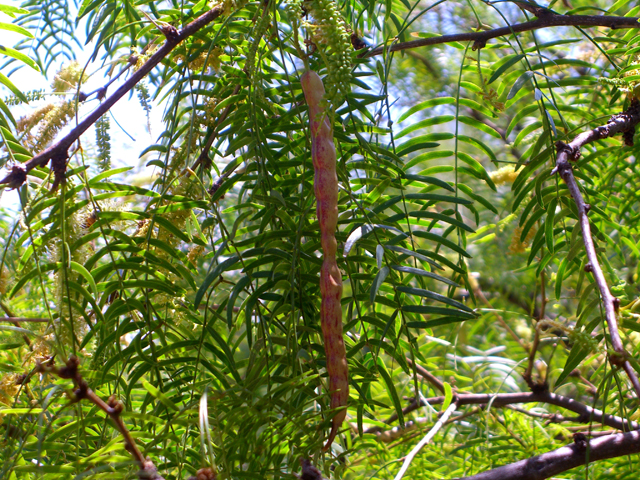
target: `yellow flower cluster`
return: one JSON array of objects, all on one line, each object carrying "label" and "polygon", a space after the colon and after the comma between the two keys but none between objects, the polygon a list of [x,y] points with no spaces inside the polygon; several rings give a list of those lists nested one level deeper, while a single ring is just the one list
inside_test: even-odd
[{"label": "yellow flower cluster", "polygon": [[496,171],[490,173],[489,176],[495,185],[501,185],[511,183],[515,181],[518,175],[513,165],[508,165],[503,167]]},{"label": "yellow flower cluster", "polygon": [[[49,145],[61,129],[75,116],[76,110],[76,100],[70,100],[59,105],[51,104],[42,107],[31,114],[21,118],[18,122],[16,128],[18,132],[24,134],[22,140],[24,145],[33,150],[38,151]],[[35,134],[32,132],[38,127]]]},{"label": "yellow flower cluster", "polygon": [[197,267],[197,261],[202,255],[204,251],[204,247],[200,245],[197,245],[191,249],[188,253],[187,258],[190,263],[195,267]]},{"label": "yellow flower cluster", "polygon": [[54,78],[52,85],[53,91],[58,92],[67,92],[72,89],[75,89],[80,81],[84,82],[88,79],[88,75],[83,73],[83,68],[77,61],[73,61],[60,69]]},{"label": "yellow flower cluster", "polygon": [[29,362],[33,367],[37,362],[43,363],[51,358],[51,348],[50,343],[53,339],[53,335],[48,335],[43,337],[39,337],[36,341],[34,341],[31,347],[31,350],[23,363],[25,367]]},{"label": "yellow flower cluster", "polygon": [[[220,57],[223,53],[223,49],[216,45],[210,52],[204,51],[196,58],[188,63],[188,68],[191,70],[196,72],[203,71],[210,67],[216,72],[219,72],[221,64]],[[184,61],[186,57],[182,54],[178,54],[174,57],[176,61]]]},{"label": "yellow flower cluster", "polygon": [[223,7],[223,16],[227,16],[231,15],[235,11],[245,6],[248,0],[223,0],[221,3]]},{"label": "yellow flower cluster", "polygon": [[159,46],[154,46],[149,48],[146,52],[139,54],[134,51],[129,57],[128,62],[132,64],[134,71],[139,70],[146,61],[158,50]]},{"label": "yellow flower cluster", "polygon": [[0,403],[7,405],[13,405],[15,398],[18,393],[20,388],[20,384],[19,382],[21,375],[16,373],[5,375],[0,381]]},{"label": "yellow flower cluster", "polygon": [[522,232],[522,227],[518,226],[514,231],[512,238],[511,243],[508,249],[509,254],[513,254],[524,253],[536,233],[537,229],[535,227],[531,228],[527,234],[526,238],[522,242],[520,239]]}]

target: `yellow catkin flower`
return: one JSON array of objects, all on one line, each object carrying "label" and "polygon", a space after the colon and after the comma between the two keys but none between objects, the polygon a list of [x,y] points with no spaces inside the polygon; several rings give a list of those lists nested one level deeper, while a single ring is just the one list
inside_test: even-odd
[{"label": "yellow catkin flower", "polygon": [[142,238],[146,237],[149,229],[150,221],[149,219],[143,219],[145,220],[140,220],[137,225],[137,227],[133,235],[134,237],[138,237]]},{"label": "yellow catkin flower", "polygon": [[9,276],[5,267],[0,268],[0,294],[4,295],[5,293],[6,295],[7,285],[9,282]]},{"label": "yellow catkin flower", "polygon": [[223,7],[223,15],[226,16],[231,15],[235,11],[243,7],[247,4],[247,0],[223,0],[221,3]]},{"label": "yellow catkin flower", "polygon": [[82,78],[82,82],[84,82],[88,79],[88,75],[83,74],[83,67],[76,61],[74,61],[61,68],[56,75],[52,84],[52,87],[55,92],[67,92],[72,89],[75,89]]},{"label": "yellow catkin flower", "polygon": [[28,115],[20,118],[17,123],[16,128],[17,132],[23,134],[23,143],[28,147],[33,148],[37,142],[35,133],[36,127],[45,117],[50,111],[57,107],[53,104],[49,104],[40,108]]},{"label": "yellow catkin flower", "polygon": [[190,263],[195,267],[197,267],[197,259],[201,256],[204,251],[204,246],[198,245],[191,249],[188,253],[187,258]]},{"label": "yellow catkin flower", "polygon": [[513,254],[523,253],[530,243],[536,233],[537,229],[534,227],[531,228],[527,234],[526,238],[522,242],[520,239],[522,232],[522,227],[518,226],[514,231],[511,241],[511,243],[508,249],[508,253]]},{"label": "yellow catkin flower", "polygon": [[32,366],[39,362],[42,363],[50,359],[51,355],[50,341],[52,340],[52,336],[47,336],[36,339],[32,345],[32,349],[26,357],[23,363],[23,366],[27,366],[29,363],[31,367]]},{"label": "yellow catkin flower", "polygon": [[50,143],[61,129],[75,116],[76,110],[76,104],[75,100],[70,100],[60,105],[48,112],[44,119],[41,127],[39,133],[38,143],[40,147],[44,147]]},{"label": "yellow catkin flower", "polygon": [[[76,104],[75,100],[70,100],[59,105],[51,104],[47,105],[24,117],[19,120],[16,127],[17,131],[24,134],[22,139],[24,144],[33,150],[40,150],[47,146],[55,137],[60,130],[75,116],[76,110]],[[37,126],[37,132],[34,136],[32,132],[36,130]]]},{"label": "yellow catkin flower", "polygon": [[5,375],[0,381],[0,402],[6,405],[10,405],[14,403],[14,400],[20,389],[20,385],[21,375],[16,373]]},{"label": "yellow catkin flower", "polygon": [[500,185],[513,183],[516,179],[519,173],[515,171],[515,167],[511,165],[508,165],[503,167],[496,171],[490,173],[489,175],[491,179],[495,185]]},{"label": "yellow catkin flower", "polygon": [[142,53],[138,53],[134,50],[128,58],[128,62],[133,65],[133,70],[135,71],[139,70],[150,57],[158,50],[159,46],[151,46],[146,52]]}]

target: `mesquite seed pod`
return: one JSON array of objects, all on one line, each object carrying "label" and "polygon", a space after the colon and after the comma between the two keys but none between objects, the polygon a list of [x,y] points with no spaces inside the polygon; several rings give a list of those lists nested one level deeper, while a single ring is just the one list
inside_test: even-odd
[{"label": "mesquite seed pod", "polygon": [[336,153],[334,144],[332,123],[326,108],[325,91],[322,81],[314,71],[306,71],[301,78],[302,88],[309,108],[309,112],[312,147],[312,157],[315,175],[314,180],[314,189],[317,205],[317,215],[320,227],[323,262],[320,275],[321,305],[320,315],[325,350],[332,410],[339,409],[334,414],[331,431],[324,450],[330,447],[346,415],[346,408],[349,396],[348,391],[348,368],[342,330],[342,310],[341,306],[342,284],[342,275],[336,262],[337,245],[335,234],[338,217],[338,180],[336,170]]}]

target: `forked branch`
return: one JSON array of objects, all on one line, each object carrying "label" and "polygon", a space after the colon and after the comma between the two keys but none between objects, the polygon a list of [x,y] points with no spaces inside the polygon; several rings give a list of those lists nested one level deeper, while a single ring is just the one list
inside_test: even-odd
[{"label": "forked branch", "polygon": [[224,12],[224,7],[221,3],[179,30],[167,24],[162,30],[166,38],[165,43],[126,81],[110,96],[103,101],[100,105],[58,142],[38,154],[23,164],[16,164],[12,166],[10,173],[0,181],[0,185],[4,184],[11,188],[16,188],[20,186],[26,181],[27,175],[33,168],[45,166],[51,160],[53,169],[56,176],[54,185],[60,182],[66,168],[66,162],[69,156],[68,151],[72,144],[115,104],[149,73],[180,43],[219,17]]},{"label": "forked branch", "polygon": [[589,143],[622,133],[624,141],[627,146],[632,146],[635,127],[640,121],[640,102],[634,98],[628,110],[612,117],[606,125],[597,127],[592,130],[578,135],[568,144],[561,142],[556,143],[557,151],[556,166],[552,173],[558,172],[561,177],[566,184],[578,210],[578,218],[580,225],[588,262],[585,267],[586,271],[592,273],[600,294],[604,309],[612,346],[615,353],[608,355],[611,363],[625,370],[635,390],[636,395],[640,400],[640,384],[637,375],[627,357],[618,329],[617,313],[619,308],[620,300],[612,295],[599,262],[590,227],[588,216],[590,206],[585,202],[575,178],[571,161],[576,161],[581,155],[580,149]]},{"label": "forked branch", "polygon": [[77,389],[73,392],[76,402],[86,398],[103,411],[109,416],[124,439],[126,450],[131,453],[139,467],[138,478],[148,480],[165,480],[157,472],[156,468],[152,461],[144,456],[137,446],[131,434],[125,425],[121,417],[124,407],[122,403],[112,396],[107,402],[103,400],[91,390],[79,371],[79,362],[77,358],[72,355],[67,361],[64,367],[59,367],[41,364],[38,364],[37,371],[44,373],[49,372],[54,374],[63,379],[71,379],[74,383]]}]

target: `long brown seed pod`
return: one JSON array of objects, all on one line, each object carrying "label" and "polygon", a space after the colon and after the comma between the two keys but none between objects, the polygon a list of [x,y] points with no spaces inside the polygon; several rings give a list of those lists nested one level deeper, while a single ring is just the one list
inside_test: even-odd
[{"label": "long brown seed pod", "polygon": [[314,71],[306,71],[301,78],[302,87],[309,110],[312,145],[312,158],[315,172],[314,189],[317,205],[317,215],[320,227],[323,258],[320,280],[320,287],[322,299],[320,312],[331,398],[331,407],[334,412],[331,431],[324,450],[329,449],[346,415],[346,408],[348,400],[348,370],[345,347],[343,338],[341,298],[342,292],[342,276],[336,261],[337,244],[335,236],[338,217],[338,180],[336,172],[336,153],[334,144],[332,123],[322,101],[325,94],[324,86],[319,76]]}]

